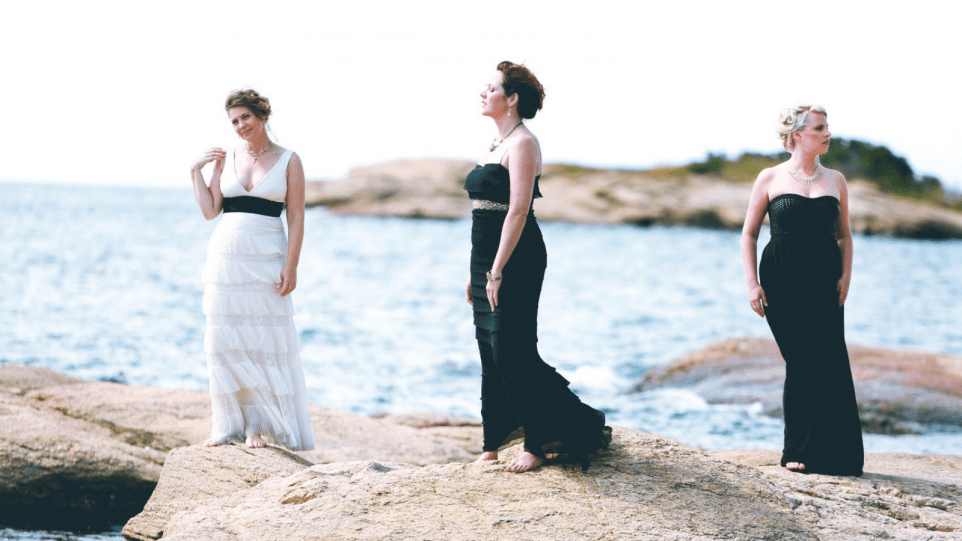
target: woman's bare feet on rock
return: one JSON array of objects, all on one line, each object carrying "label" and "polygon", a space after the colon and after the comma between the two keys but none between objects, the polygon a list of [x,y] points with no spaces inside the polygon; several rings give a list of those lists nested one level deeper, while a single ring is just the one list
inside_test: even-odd
[{"label": "woman's bare feet on rock", "polygon": [[528,452],[524,452],[520,456],[516,458],[506,467],[506,471],[518,473],[529,471],[537,468],[545,462],[545,458],[538,457]]},{"label": "woman's bare feet on rock", "polygon": [[212,437],[205,441],[204,444],[205,447],[210,447],[219,446],[223,444],[224,442],[215,438]]},{"label": "woman's bare feet on rock", "polygon": [[801,472],[805,470],[805,464],[797,462],[787,462],[785,468],[791,471]]},{"label": "woman's bare feet on rock", "polygon": [[260,448],[265,447],[266,443],[259,434],[249,434],[246,439],[246,443],[249,448]]},{"label": "woman's bare feet on rock", "polygon": [[494,451],[495,452],[483,452],[479,458],[474,463],[480,463],[488,461],[497,461],[499,457],[498,452]]}]

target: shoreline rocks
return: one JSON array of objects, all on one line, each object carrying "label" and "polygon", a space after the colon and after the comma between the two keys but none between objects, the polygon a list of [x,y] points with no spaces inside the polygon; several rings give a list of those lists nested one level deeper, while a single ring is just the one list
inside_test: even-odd
[{"label": "shoreline rocks", "polygon": [[[0,365],[0,526],[73,530],[104,529],[113,524],[123,523],[142,510],[156,485],[168,452],[207,440],[210,428],[210,401],[207,392],[163,389],[106,382],[85,382],[37,367]],[[395,422],[330,409],[312,404],[309,408],[317,449],[298,454],[308,463],[381,459],[387,456],[416,465],[472,460],[482,450],[480,422],[463,419],[453,421],[431,414],[411,414]],[[415,428],[420,422],[429,428]]]},{"label": "shoreline rocks", "polygon": [[[917,434],[932,428],[949,427],[962,427],[962,357],[929,353],[851,346],[848,347],[863,431],[870,433],[893,434]],[[651,368],[629,392],[640,392],[663,388],[679,388],[691,390],[712,404],[747,404],[759,402],[765,415],[782,417],[782,391],[785,371],[783,360],[773,339],[744,338],[727,340],[709,346],[668,364]]]},{"label": "shoreline rocks", "polygon": [[[162,526],[163,540],[223,539],[252,541],[280,539],[326,540],[353,539],[539,540],[668,539],[872,540],[876,539],[933,540],[955,538],[962,527],[962,456],[868,454],[863,478],[796,474],[777,466],[778,451],[697,451],[678,443],[641,432],[615,427],[611,447],[593,455],[590,469],[581,473],[557,464],[519,475],[504,471],[504,462],[521,451],[519,446],[507,449],[500,462],[415,466],[398,462],[356,461],[307,466],[272,449],[240,450],[236,446],[211,450],[196,446],[177,450],[178,460],[169,459],[154,497],[168,505],[149,519]],[[127,539],[154,539],[140,536],[130,522],[124,532]],[[195,494],[178,485],[179,479],[195,479]],[[256,483],[245,481],[251,471],[262,472]],[[216,495],[206,487],[217,485]]]},{"label": "shoreline rocks", "polygon": [[[777,450],[701,451],[667,439],[616,426],[611,447],[593,455],[589,471],[578,472],[557,463],[523,474],[504,472],[504,463],[523,451],[519,445],[501,452],[501,462],[473,464],[482,444],[478,420],[429,414],[386,415],[372,418],[310,406],[318,450],[296,454],[274,447],[253,450],[239,444],[207,448],[201,444],[209,429],[209,400],[206,393],[81,381],[39,368],[0,365],[0,525],[83,530],[128,521],[123,533],[126,539],[384,539],[682,539],[753,538],[778,539],[951,539],[962,531],[962,456],[867,453],[865,477],[859,478],[793,474],[777,466]],[[961,378],[962,364],[955,357],[913,358],[919,373],[899,372],[908,386]],[[731,340],[713,350],[719,363],[733,355],[753,359],[766,350],[764,341]],[[881,357],[866,365],[874,368],[905,360],[885,358],[894,352],[876,350]],[[677,371],[693,373],[697,359]],[[877,380],[895,385],[883,372]]]},{"label": "shoreline rocks", "polygon": [[[546,164],[539,182],[544,198],[535,200],[534,207],[539,220],[594,224],[616,224],[686,226],[712,229],[741,230],[752,185],[703,175],[674,176],[645,171],[597,169],[558,164]],[[307,206],[324,206],[336,213],[361,215],[445,219],[462,219],[470,216],[471,205],[463,188],[464,179],[475,164],[467,161],[426,159],[391,162],[353,169],[345,179],[330,181],[309,181],[306,188]],[[850,220],[853,233],[923,239],[962,239],[962,213],[927,203],[902,198],[881,192],[874,184],[858,179],[849,179]]]}]

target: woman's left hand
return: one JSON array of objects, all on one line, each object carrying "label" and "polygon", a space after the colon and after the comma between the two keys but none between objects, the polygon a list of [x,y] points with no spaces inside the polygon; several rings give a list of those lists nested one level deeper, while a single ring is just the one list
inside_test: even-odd
[{"label": "woman's left hand", "polygon": [[839,307],[843,306],[847,298],[848,293],[851,279],[850,275],[843,275],[840,279],[837,284],[837,288],[839,296]]},{"label": "woman's left hand", "polygon": [[296,267],[288,266],[286,264],[281,273],[281,282],[276,287],[279,292],[281,297],[288,295],[296,288],[297,274]]},{"label": "woman's left hand", "polygon": [[[501,283],[501,279],[494,281],[487,281],[486,291],[489,304],[491,307],[491,311],[494,312],[497,306],[498,300],[498,293]],[[495,277],[501,277],[500,273]]]}]

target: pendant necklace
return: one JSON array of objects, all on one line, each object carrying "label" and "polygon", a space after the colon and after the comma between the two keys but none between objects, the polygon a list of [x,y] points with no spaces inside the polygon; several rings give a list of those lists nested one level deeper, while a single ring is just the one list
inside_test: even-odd
[{"label": "pendant necklace", "polygon": [[497,149],[504,140],[513,133],[514,130],[524,122],[522,121],[516,124],[507,134],[499,139],[495,139],[492,143],[489,148],[489,152],[492,152]]},{"label": "pendant necklace", "polygon": [[810,185],[816,183],[822,176],[822,168],[817,164],[814,175],[810,177],[807,177],[802,174],[796,169],[789,169],[788,171],[791,176],[797,181],[804,184]]},{"label": "pendant necklace", "polygon": [[256,153],[249,149],[248,148],[247,153],[253,158],[253,162],[256,163],[258,157],[268,150],[272,145],[272,141],[269,141],[267,145],[260,151]]}]

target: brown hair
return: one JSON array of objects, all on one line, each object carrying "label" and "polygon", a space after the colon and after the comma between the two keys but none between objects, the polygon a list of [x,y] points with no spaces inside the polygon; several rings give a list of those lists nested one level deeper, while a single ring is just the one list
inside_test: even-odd
[{"label": "brown hair", "polygon": [[498,64],[497,69],[502,72],[503,78],[502,87],[506,96],[517,94],[519,99],[517,107],[519,115],[525,119],[534,118],[538,110],[542,108],[545,95],[544,88],[531,71],[523,65],[517,65],[509,61],[504,61]]},{"label": "brown hair", "polygon": [[225,103],[225,110],[235,107],[246,107],[258,117],[261,121],[266,121],[271,113],[271,107],[268,99],[249,87],[246,87],[240,90],[236,90],[230,93]]}]

